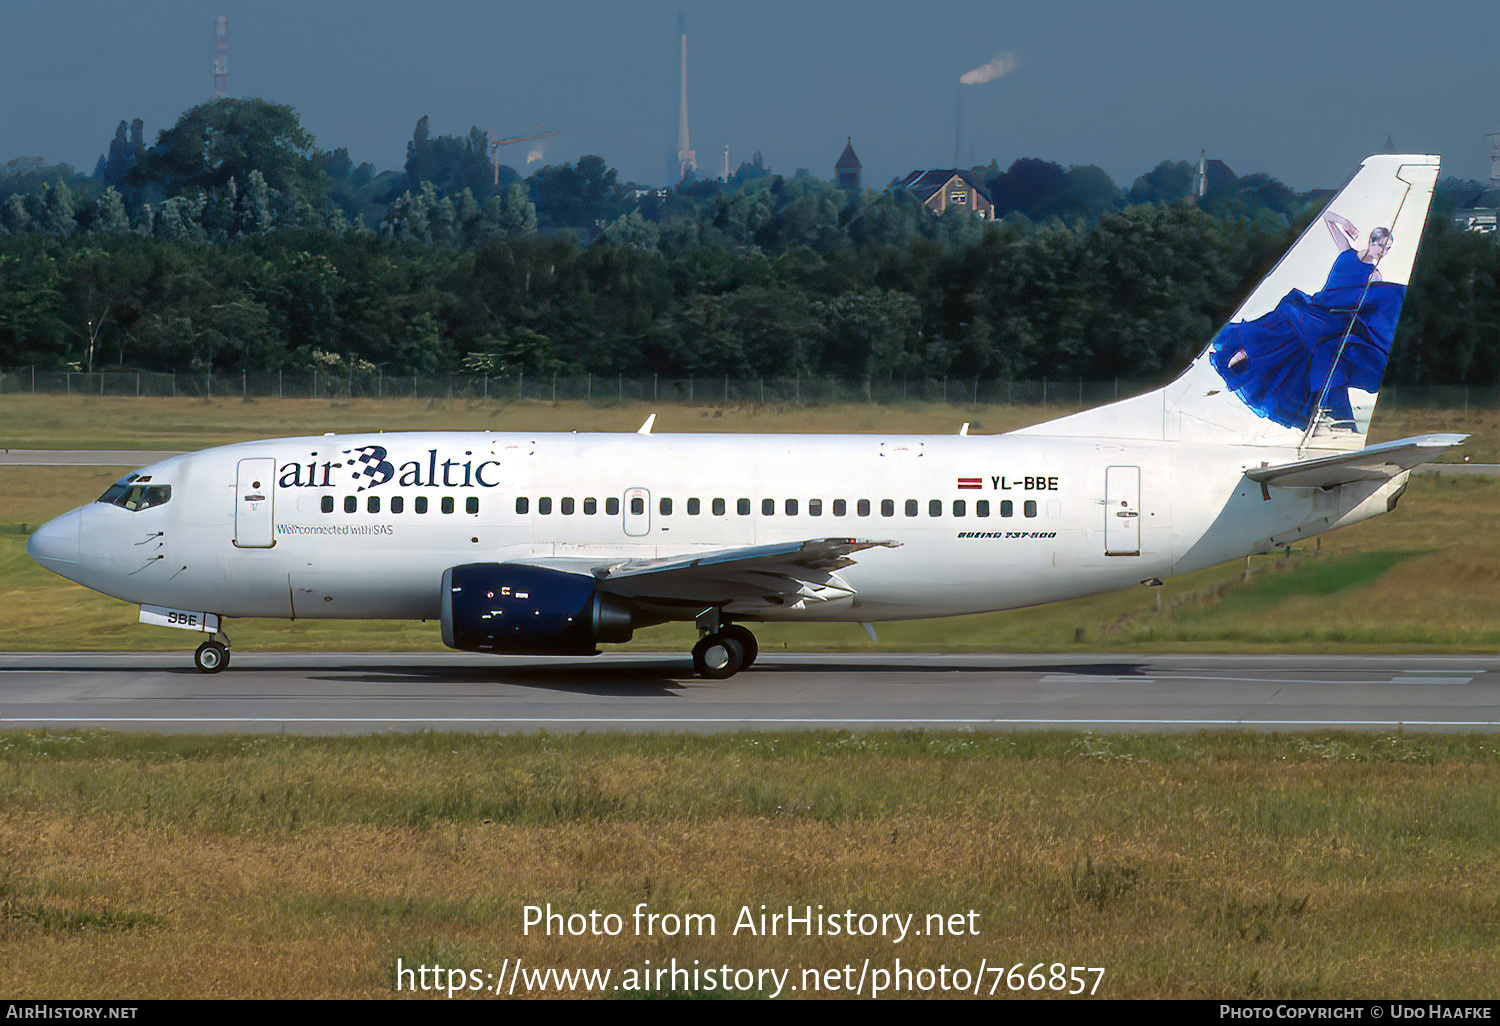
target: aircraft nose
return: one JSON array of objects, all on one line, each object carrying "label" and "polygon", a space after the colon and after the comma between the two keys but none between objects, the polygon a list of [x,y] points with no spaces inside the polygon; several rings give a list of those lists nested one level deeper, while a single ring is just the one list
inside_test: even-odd
[{"label": "aircraft nose", "polygon": [[28,539],[27,550],[31,558],[47,569],[61,572],[61,568],[74,566],[80,562],[80,537],[83,515],[81,509],[75,509],[40,526]]}]

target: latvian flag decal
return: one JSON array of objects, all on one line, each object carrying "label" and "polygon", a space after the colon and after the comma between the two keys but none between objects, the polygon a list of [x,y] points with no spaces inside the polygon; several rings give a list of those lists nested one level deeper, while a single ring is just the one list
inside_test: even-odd
[{"label": "latvian flag decal", "polygon": [[959,490],[970,489],[981,489],[982,485],[982,479],[978,477],[959,477],[957,480],[957,486]]}]

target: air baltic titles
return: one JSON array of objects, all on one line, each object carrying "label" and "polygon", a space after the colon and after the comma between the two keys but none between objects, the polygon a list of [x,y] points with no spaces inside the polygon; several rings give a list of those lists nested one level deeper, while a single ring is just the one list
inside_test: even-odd
[{"label": "air baltic titles", "polygon": [[754,664],[758,644],[747,623],[802,621],[876,622],[1005,610],[1148,583],[1313,536],[1393,510],[1413,469],[1467,436],[1429,435],[1366,446],[1366,435],[1439,167],[1435,155],[1370,156],[1184,373],[1156,391],[1010,433],[989,436],[653,435],[652,420],[632,434],[362,433],[254,441],[173,457],[130,473],[94,501],[45,524],[29,539],[29,554],[50,571],[141,608],[140,620],[204,633],[195,662],[204,673],[222,670],[230,659],[224,620],[234,617],[436,619],[448,647],[494,653],[585,655],[653,623],[692,620],[701,636],[691,655],[697,674],[723,679]]}]

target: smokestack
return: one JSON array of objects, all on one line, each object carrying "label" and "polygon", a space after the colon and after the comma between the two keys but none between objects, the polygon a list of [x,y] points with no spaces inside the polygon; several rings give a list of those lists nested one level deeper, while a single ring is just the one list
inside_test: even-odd
[{"label": "smokestack", "polygon": [[688,117],[687,80],[687,38],[684,15],[679,11],[679,27],[681,54],[681,74],[678,164],[682,180],[696,174],[696,161],[695,154],[690,145]]},{"label": "smokestack", "polygon": [[216,55],[213,64],[215,98],[223,98],[227,93],[227,79],[229,52],[229,46],[227,34],[227,16],[220,15],[215,18],[214,30]]}]

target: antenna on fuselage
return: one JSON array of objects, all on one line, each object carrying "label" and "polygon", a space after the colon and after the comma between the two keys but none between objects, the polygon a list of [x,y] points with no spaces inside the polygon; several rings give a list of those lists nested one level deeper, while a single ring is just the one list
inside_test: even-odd
[{"label": "antenna on fuselage", "polygon": [[639,434],[648,435],[652,433],[653,426],[656,419],[656,413],[651,413],[637,432]]}]

